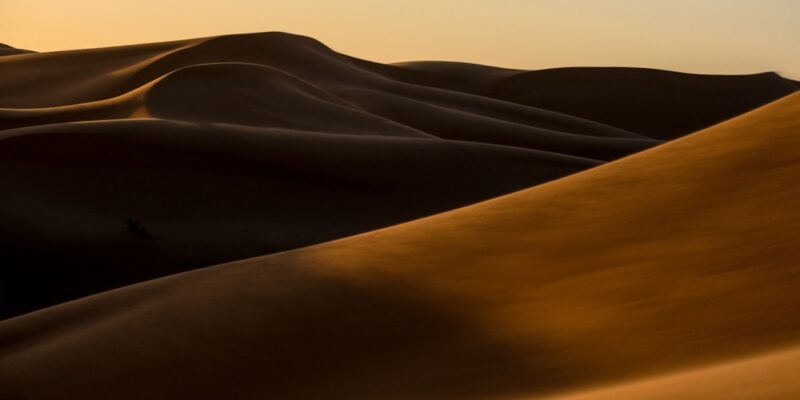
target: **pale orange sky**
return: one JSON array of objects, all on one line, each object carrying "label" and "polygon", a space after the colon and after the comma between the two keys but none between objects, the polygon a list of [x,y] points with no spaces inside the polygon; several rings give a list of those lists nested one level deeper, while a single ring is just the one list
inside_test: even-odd
[{"label": "pale orange sky", "polygon": [[793,78],[800,78],[800,1],[796,0],[466,0],[412,0],[398,1],[364,0],[313,1],[307,0],[87,0],[3,0],[0,4],[0,42],[21,48],[46,51],[140,43],[233,33],[279,30],[315,37],[337,50],[358,57],[384,62],[416,60],[453,60],[527,69],[587,65],[641,66],[701,73],[747,73],[774,70]]}]

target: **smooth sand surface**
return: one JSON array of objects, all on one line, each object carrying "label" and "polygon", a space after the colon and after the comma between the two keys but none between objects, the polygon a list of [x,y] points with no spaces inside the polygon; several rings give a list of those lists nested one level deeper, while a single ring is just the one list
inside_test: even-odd
[{"label": "smooth sand surface", "polygon": [[800,398],[800,379],[797,379],[800,368],[800,350],[793,348],[787,350],[691,371],[678,373],[600,390],[555,397],[547,400],[670,400],[674,399],[691,400],[721,399],[738,400],[758,399],[763,400],[786,400]]},{"label": "smooth sand surface", "polygon": [[32,51],[21,49],[14,48],[10,46],[0,43],[0,56],[5,56],[32,53]]},{"label": "smooth sand surface", "polygon": [[[0,322],[0,398],[17,399],[219,399],[289,398],[294,399],[490,399],[585,395],[590,398],[637,398],[635,390],[659,396],[664,385],[681,387],[672,393],[719,399],[737,389],[724,381],[756,371],[767,377],[737,381],[738,393],[753,393],[748,398],[789,398],[798,391],[795,377],[784,369],[797,364],[794,347],[800,339],[800,269],[800,215],[798,211],[800,164],[800,94],[794,94],[718,125],[646,151],[519,192],[435,216],[302,249],[187,272],[99,294]],[[194,148],[219,148],[220,152],[257,152],[262,147],[190,141],[164,135],[187,149],[186,160],[169,158],[168,162],[192,164]],[[9,140],[22,140],[19,151],[38,151],[44,144],[25,146],[24,142],[48,135],[49,126],[9,132]],[[144,145],[155,138],[137,133],[135,120],[108,137],[112,144],[119,137]],[[153,168],[166,160],[149,152],[120,161],[125,167],[137,161]],[[117,158],[86,157],[87,171],[108,170]],[[64,137],[85,127],[69,124],[51,137]],[[740,365],[738,359],[785,351],[779,358],[755,358]],[[41,201],[27,194],[16,201],[31,208]],[[432,139],[400,137],[379,140],[436,142]],[[598,388],[623,385],[619,397]],[[250,163],[275,162],[241,156]],[[66,161],[51,154],[57,167]],[[19,227],[29,226],[21,213]]]},{"label": "smooth sand surface", "polygon": [[669,139],[681,136],[733,117],[774,99],[793,92],[797,83],[773,73],[763,73],[743,76],[723,75],[702,75],[650,69],[597,67],[587,68],[560,68],[537,71],[516,71],[477,66],[467,66],[457,63],[419,62],[402,64],[404,68],[419,72],[409,78],[426,80],[429,84],[560,112],[601,122],[654,138]]},{"label": "smooth sand surface", "polygon": [[[4,192],[0,205],[0,319],[117,287],[196,268],[320,243],[428,216],[557,179],[651,147],[700,127],[731,117],[796,90],[794,83],[772,74],[720,77],[634,69],[578,69],[522,71],[455,63],[376,64],[337,53],[312,38],[274,32],[96,49],[43,53],[22,53],[6,46],[0,62],[0,178]],[[128,228],[129,220],[149,233],[143,236]]]},{"label": "smooth sand surface", "polygon": [[[2,201],[0,234],[5,278],[0,283],[6,315],[180,271],[321,242],[386,226],[489,198],[598,165],[596,161],[557,154],[481,143],[373,136],[334,135],[292,130],[224,125],[207,125],[165,120],[132,120],[50,125],[15,130],[0,141],[0,180],[15,190],[6,193]],[[149,230],[151,237],[143,239],[126,231],[126,221],[132,217]]]}]

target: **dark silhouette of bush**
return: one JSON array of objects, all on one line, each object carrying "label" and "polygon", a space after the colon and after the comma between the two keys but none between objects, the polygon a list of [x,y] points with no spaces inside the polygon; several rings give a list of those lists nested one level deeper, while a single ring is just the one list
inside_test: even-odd
[{"label": "dark silhouette of bush", "polygon": [[150,238],[152,237],[147,228],[140,224],[137,220],[129,218],[126,222],[128,232],[135,236],[142,238]]}]

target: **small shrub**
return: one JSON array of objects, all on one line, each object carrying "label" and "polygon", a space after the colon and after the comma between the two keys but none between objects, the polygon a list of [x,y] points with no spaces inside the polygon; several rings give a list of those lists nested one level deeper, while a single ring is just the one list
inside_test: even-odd
[{"label": "small shrub", "polygon": [[152,237],[147,228],[140,224],[137,220],[129,218],[126,222],[127,231],[133,235],[142,238],[150,238]]}]

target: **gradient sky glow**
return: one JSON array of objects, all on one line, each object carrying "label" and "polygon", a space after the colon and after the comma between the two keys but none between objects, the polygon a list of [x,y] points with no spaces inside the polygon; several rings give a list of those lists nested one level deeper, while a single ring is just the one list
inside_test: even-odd
[{"label": "gradient sky glow", "polygon": [[431,59],[464,61],[518,68],[535,69],[562,66],[604,65],[651,67],[701,73],[747,73],[774,70],[792,78],[800,79],[800,0],[407,0],[399,1],[377,0],[63,0],[3,0],[0,4],[0,42],[16,47],[47,51],[151,42],[234,33],[278,30],[312,36],[341,52],[358,57],[384,62]]}]

